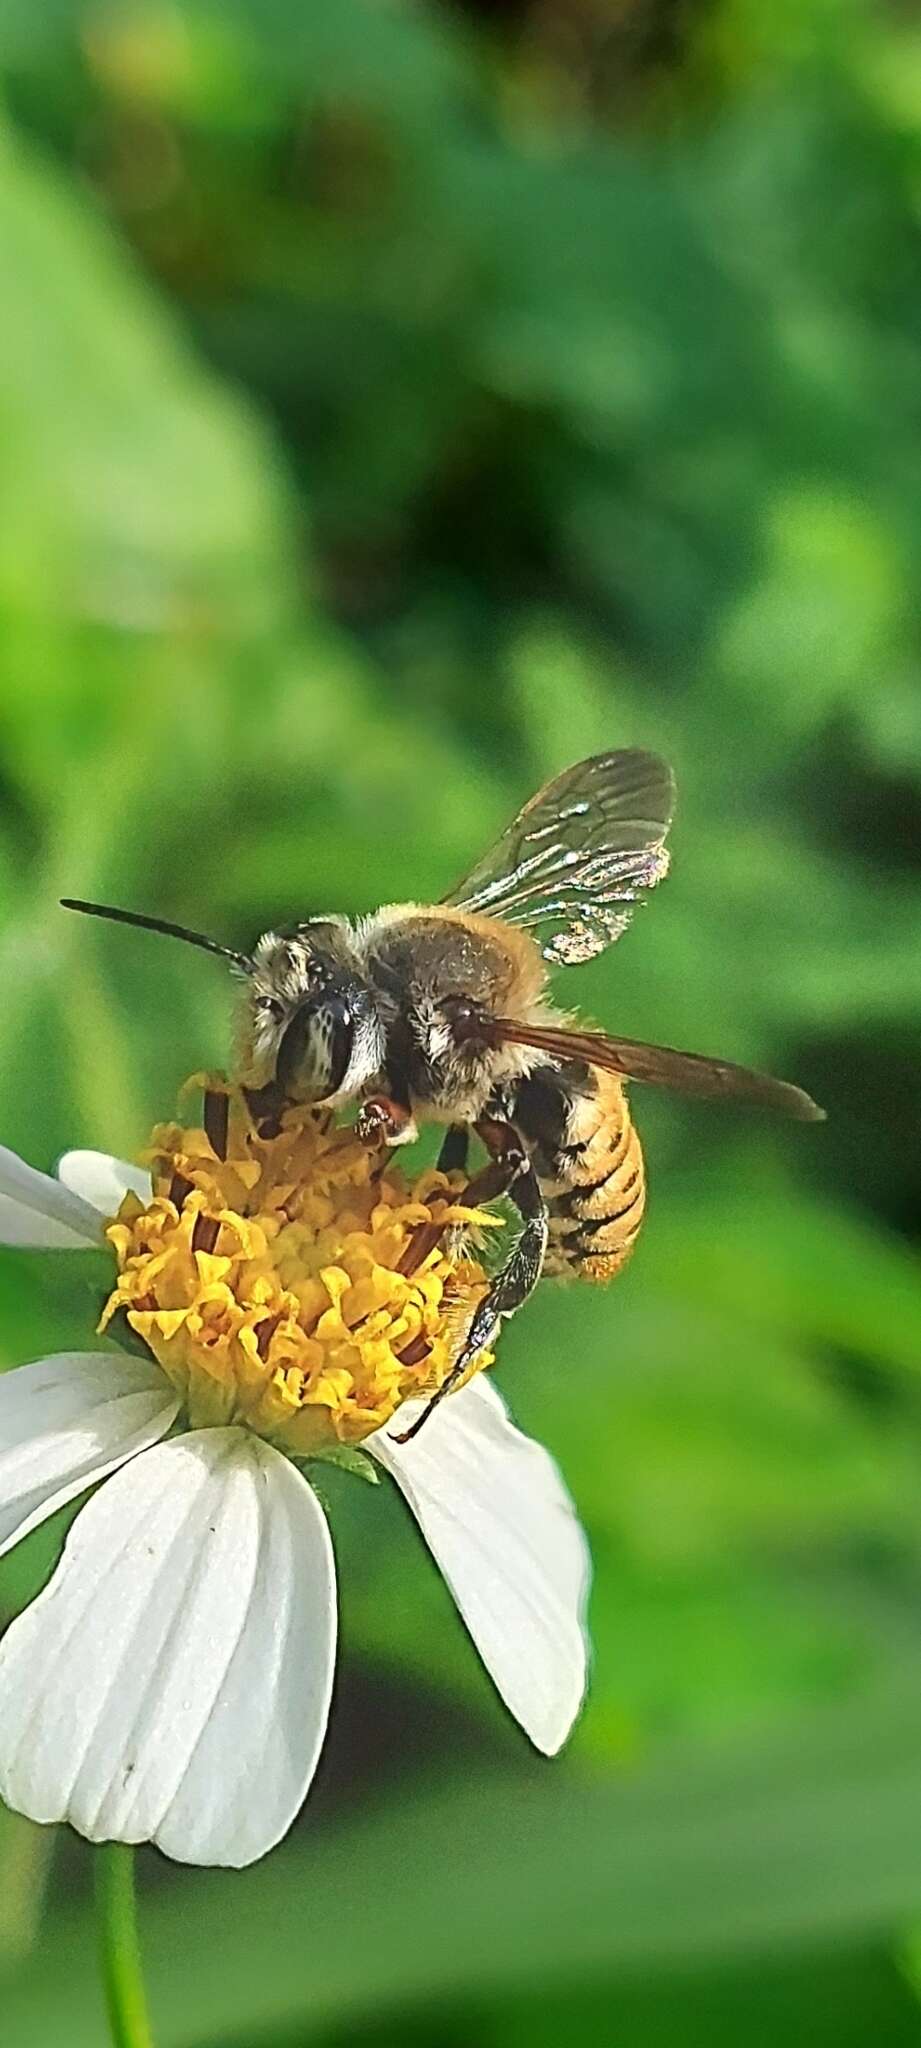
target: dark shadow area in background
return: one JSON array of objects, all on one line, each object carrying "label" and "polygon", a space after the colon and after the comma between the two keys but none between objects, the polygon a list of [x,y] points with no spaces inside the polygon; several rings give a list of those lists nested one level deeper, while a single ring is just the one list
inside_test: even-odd
[{"label": "dark shadow area in background", "polygon": [[[504,1787],[515,1774],[517,1749],[521,1776],[540,1778],[547,1768],[508,1722],[511,1740],[503,1739],[502,1724],[464,1711],[447,1689],[429,1689],[417,1678],[402,1680],[392,1672],[340,1655],[333,1710],[317,1774],[308,1799],[287,1839],[301,1842],[309,1862],[310,1843],[367,1808],[383,1803],[416,1776],[435,1786],[463,1773],[466,1765],[480,1777],[494,1766]],[[50,1891],[50,1910],[90,1897],[91,1860],[85,1844],[68,1829],[60,1829]],[[140,1850],[141,1884],[154,1890],[194,1881],[194,1876],[151,1849]]]},{"label": "dark shadow area in background", "polygon": [[[747,2048],[866,2048],[873,2041],[890,2048],[916,2048],[921,2039],[921,2018],[914,1993],[890,1958],[878,1950],[835,1956],[826,1954],[724,1967],[718,1974],[698,1973],[612,1985],[549,1987],[538,1996],[478,2004],[475,1998],[381,2022],[369,2016],[365,2024],[310,2039],[311,2048],[443,2048],[582,2048],[629,2048],[638,2041],[646,2048],[703,2048],[744,2041]],[[219,2048],[298,2048],[302,2038],[295,2027],[253,2043],[227,2039]]]}]

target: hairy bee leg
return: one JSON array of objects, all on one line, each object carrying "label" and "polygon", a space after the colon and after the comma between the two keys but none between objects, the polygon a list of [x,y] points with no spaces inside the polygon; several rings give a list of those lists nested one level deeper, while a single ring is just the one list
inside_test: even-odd
[{"label": "hairy bee leg", "polygon": [[[497,1198],[509,1191],[514,1172],[507,1164],[492,1160],[483,1170],[471,1179],[456,1197],[458,1204],[474,1209]],[[444,1236],[446,1227],[442,1222],[421,1225],[413,1232],[399,1265],[398,1271],[407,1275],[415,1271]]]},{"label": "hairy bee leg", "polygon": [[360,1108],[355,1128],[359,1141],[372,1147],[383,1145],[391,1147],[415,1141],[419,1133],[409,1105],[389,1096],[378,1095],[367,1099]]},{"label": "hairy bee leg", "polygon": [[[474,1127],[490,1154],[498,1185],[492,1195],[480,1192],[479,1199],[495,1199],[495,1193],[506,1192],[521,1216],[524,1228],[475,1315],[462,1354],[453,1372],[463,1371],[473,1355],[491,1340],[501,1319],[515,1312],[526,1300],[540,1278],[548,1240],[549,1220],[546,1200],[524,1140],[513,1124],[498,1117],[483,1117]],[[489,1166],[478,1179],[481,1184],[489,1180]],[[489,1337],[481,1335],[489,1317]]]},{"label": "hairy bee leg", "polygon": [[[505,1146],[505,1157],[491,1162],[497,1175],[512,1168],[511,1178],[495,1192],[507,1191],[525,1224],[512,1253],[476,1310],[461,1351],[449,1375],[408,1430],[394,1437],[394,1441],[403,1445],[417,1436],[432,1414],[457,1385],[474,1357],[492,1342],[501,1321],[515,1313],[527,1299],[541,1276],[548,1242],[549,1222],[547,1204],[530,1160],[513,1130],[509,1133],[515,1144]],[[492,1170],[489,1166],[479,1178],[484,1183]]]},{"label": "hairy bee leg", "polygon": [[446,1173],[456,1170],[463,1171],[466,1167],[469,1148],[469,1129],[463,1125],[451,1125],[447,1131],[438,1156],[437,1165],[438,1171]]}]

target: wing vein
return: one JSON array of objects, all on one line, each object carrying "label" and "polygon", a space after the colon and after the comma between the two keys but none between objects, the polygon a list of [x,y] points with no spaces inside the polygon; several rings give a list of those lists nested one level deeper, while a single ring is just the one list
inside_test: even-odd
[{"label": "wing vein", "polygon": [[545,958],[559,965],[589,959],[617,939],[630,921],[633,906],[666,875],[669,860],[664,844],[674,808],[674,781],[669,767],[656,756],[639,750],[620,750],[581,761],[545,786],[521,810],[494,845],[445,901],[467,910],[483,912],[540,932]]}]

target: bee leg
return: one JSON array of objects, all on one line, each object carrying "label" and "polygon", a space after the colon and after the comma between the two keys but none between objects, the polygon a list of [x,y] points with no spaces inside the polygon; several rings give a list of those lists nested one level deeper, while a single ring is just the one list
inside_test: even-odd
[{"label": "bee leg", "polygon": [[259,1088],[243,1087],[242,1092],[247,1108],[260,1137],[267,1139],[277,1136],[281,1129],[281,1116],[287,1104],[287,1099],[277,1081],[273,1080]]},{"label": "bee leg", "polygon": [[[491,1197],[506,1190],[522,1218],[524,1226],[510,1256],[475,1311],[464,1345],[450,1373],[409,1429],[393,1438],[400,1445],[413,1440],[445,1397],[455,1388],[475,1356],[493,1341],[501,1321],[516,1312],[536,1286],[543,1268],[549,1231],[548,1208],[528,1154],[514,1129],[489,1120],[488,1131],[479,1123],[476,1129],[495,1157],[479,1179],[484,1182],[491,1176]],[[496,1140],[502,1132],[501,1150]],[[504,1189],[495,1184],[504,1179]]]},{"label": "bee leg", "polygon": [[[510,1183],[509,1169],[492,1159],[483,1170],[472,1178],[458,1193],[454,1199],[460,1204],[471,1209],[478,1208],[496,1199],[508,1191]],[[411,1234],[398,1267],[401,1273],[409,1275],[415,1272],[434,1248],[448,1235],[449,1240],[454,1233],[462,1234],[462,1227],[454,1224],[446,1229],[445,1223],[436,1221],[418,1226]]]},{"label": "bee leg", "polygon": [[452,1125],[448,1129],[438,1156],[437,1165],[438,1171],[446,1173],[456,1170],[463,1171],[466,1167],[469,1148],[469,1131],[465,1125]]},{"label": "bee leg", "polygon": [[419,1136],[410,1106],[391,1096],[378,1095],[366,1099],[359,1111],[355,1127],[356,1135],[362,1143],[374,1148],[380,1145],[391,1147],[414,1141]]}]

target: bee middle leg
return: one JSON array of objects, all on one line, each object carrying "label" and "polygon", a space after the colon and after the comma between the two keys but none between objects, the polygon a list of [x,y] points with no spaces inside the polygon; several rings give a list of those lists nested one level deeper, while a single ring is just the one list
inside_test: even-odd
[{"label": "bee middle leg", "polygon": [[411,1442],[445,1397],[455,1388],[475,1356],[494,1340],[501,1321],[513,1314],[527,1299],[541,1276],[548,1242],[549,1224],[547,1205],[526,1146],[514,1126],[488,1117],[474,1127],[491,1155],[490,1163],[464,1193],[484,1201],[506,1191],[522,1218],[523,1228],[511,1253],[475,1311],[463,1347],[449,1374],[409,1430],[393,1438],[397,1443]]},{"label": "bee middle leg", "polygon": [[469,1148],[469,1131],[467,1126],[459,1124],[449,1126],[442,1144],[437,1161],[437,1169],[444,1173],[456,1170],[463,1171],[466,1167]]}]

